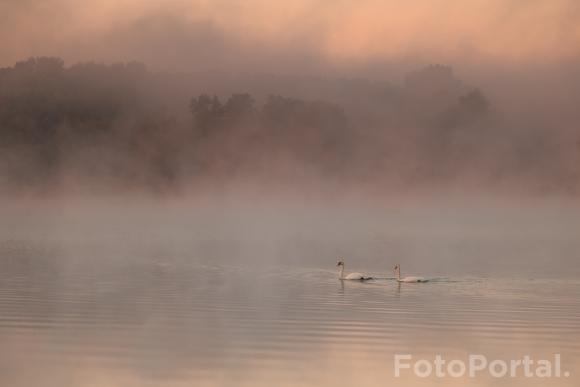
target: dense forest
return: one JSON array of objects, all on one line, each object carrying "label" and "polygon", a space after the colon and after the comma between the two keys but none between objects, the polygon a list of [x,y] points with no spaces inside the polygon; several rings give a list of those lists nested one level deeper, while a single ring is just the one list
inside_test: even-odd
[{"label": "dense forest", "polygon": [[293,78],[264,75],[243,77],[195,76],[153,73],[140,63],[101,64],[81,63],[67,67],[59,58],[32,58],[0,70],[0,189],[4,191],[33,188],[37,189],[127,187],[160,190],[171,190],[215,180],[254,178],[258,181],[294,182],[303,177],[344,181],[391,187],[410,187],[437,184],[513,185],[535,190],[576,192],[579,187],[580,135],[573,137],[554,128],[520,127],[509,122],[484,92],[457,79],[449,66],[434,65],[409,73],[403,84],[357,79]]}]

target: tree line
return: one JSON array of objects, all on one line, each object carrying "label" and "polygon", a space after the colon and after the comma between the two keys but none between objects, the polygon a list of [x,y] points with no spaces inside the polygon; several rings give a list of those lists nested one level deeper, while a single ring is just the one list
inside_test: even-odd
[{"label": "tree line", "polygon": [[[437,180],[448,181],[463,176],[482,175],[489,179],[525,172],[554,184],[564,181],[578,183],[572,171],[561,169],[556,179],[547,173],[562,164],[562,153],[550,145],[550,137],[543,131],[527,133],[525,139],[515,131],[502,125],[490,100],[483,92],[456,79],[450,67],[438,65],[428,67],[409,74],[402,87],[356,80],[337,83],[336,93],[326,93],[327,99],[244,92],[217,93],[191,88],[189,100],[179,98],[171,99],[159,91],[159,85],[168,83],[163,74],[150,73],[144,64],[134,62],[111,64],[89,62],[66,66],[61,58],[30,58],[0,71],[0,190],[12,187],[52,187],[79,181],[93,186],[128,185],[158,189],[170,189],[181,184],[241,176],[293,178],[301,174],[366,181],[388,182],[395,179],[414,184]],[[528,154],[538,154],[537,158],[529,159]]]},{"label": "tree line", "polygon": [[255,160],[286,155],[279,163],[304,162],[327,171],[337,168],[337,163],[348,147],[349,122],[342,108],[330,103],[271,96],[260,107],[249,93],[234,93],[222,102],[218,96],[204,94],[191,98],[189,105],[190,117],[184,121],[171,114],[147,95],[151,76],[141,63],[104,64],[86,63],[65,67],[63,60],[56,58],[34,58],[0,70],[0,179],[4,185],[54,184],[71,177],[160,186],[168,186],[183,180],[211,174],[228,175]]}]

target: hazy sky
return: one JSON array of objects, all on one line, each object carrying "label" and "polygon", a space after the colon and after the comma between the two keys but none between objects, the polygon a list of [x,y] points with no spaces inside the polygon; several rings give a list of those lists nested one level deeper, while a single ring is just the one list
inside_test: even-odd
[{"label": "hazy sky", "polygon": [[580,55],[580,2],[576,0],[424,0],[405,1],[385,0],[302,0],[282,1],[260,0],[98,0],[0,0],[0,65],[6,66],[29,56],[47,55],[62,56],[68,63],[80,60],[112,61],[117,60],[140,60],[159,70],[203,70],[293,72],[315,73],[324,70],[364,69],[372,70],[374,66],[393,66],[439,62],[475,67],[483,65],[496,67],[549,66],[575,63]]}]

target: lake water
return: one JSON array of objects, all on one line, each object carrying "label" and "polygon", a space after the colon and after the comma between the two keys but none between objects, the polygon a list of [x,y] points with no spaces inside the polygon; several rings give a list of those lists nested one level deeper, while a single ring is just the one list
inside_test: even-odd
[{"label": "lake water", "polygon": [[[578,209],[547,206],[537,212],[481,209],[451,213],[438,207],[418,215],[415,209],[348,209],[340,213],[228,207],[215,209],[166,206],[162,210],[130,206],[111,211],[82,211],[62,205],[45,208],[18,205],[3,209],[0,243],[0,386],[383,386],[464,385],[483,386],[578,386],[580,379],[580,299]],[[571,376],[551,379],[495,378],[483,373],[474,378],[419,378],[406,369],[400,378],[394,377],[394,355],[411,354],[414,359],[433,360],[438,353],[448,360],[466,360],[470,354],[481,354],[490,359],[551,359],[561,353],[562,370]],[[338,254],[346,259],[346,271],[365,271],[381,278],[364,283],[338,280],[335,264]],[[432,279],[426,284],[397,284],[390,270],[394,262],[401,262],[403,274],[418,274]]]}]

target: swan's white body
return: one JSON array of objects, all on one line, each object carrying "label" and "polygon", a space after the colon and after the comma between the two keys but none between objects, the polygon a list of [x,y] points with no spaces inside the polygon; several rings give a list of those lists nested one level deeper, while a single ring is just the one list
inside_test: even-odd
[{"label": "swan's white body", "polygon": [[428,282],[428,279],[424,278],[425,277],[413,276],[409,276],[402,278],[400,276],[400,266],[401,265],[397,264],[394,269],[395,275],[398,282],[411,283],[415,283]]},{"label": "swan's white body", "polygon": [[339,261],[336,265],[340,267],[339,272],[338,278],[341,280],[358,280],[363,281],[372,279],[372,277],[363,275],[363,274],[355,272],[356,273],[351,273],[345,276],[344,275],[344,263],[343,261]]},{"label": "swan's white body", "polygon": [[360,273],[354,272],[356,273],[351,273],[345,276],[346,277],[341,277],[341,279],[352,280],[361,280],[370,279],[370,277],[367,277]]}]

